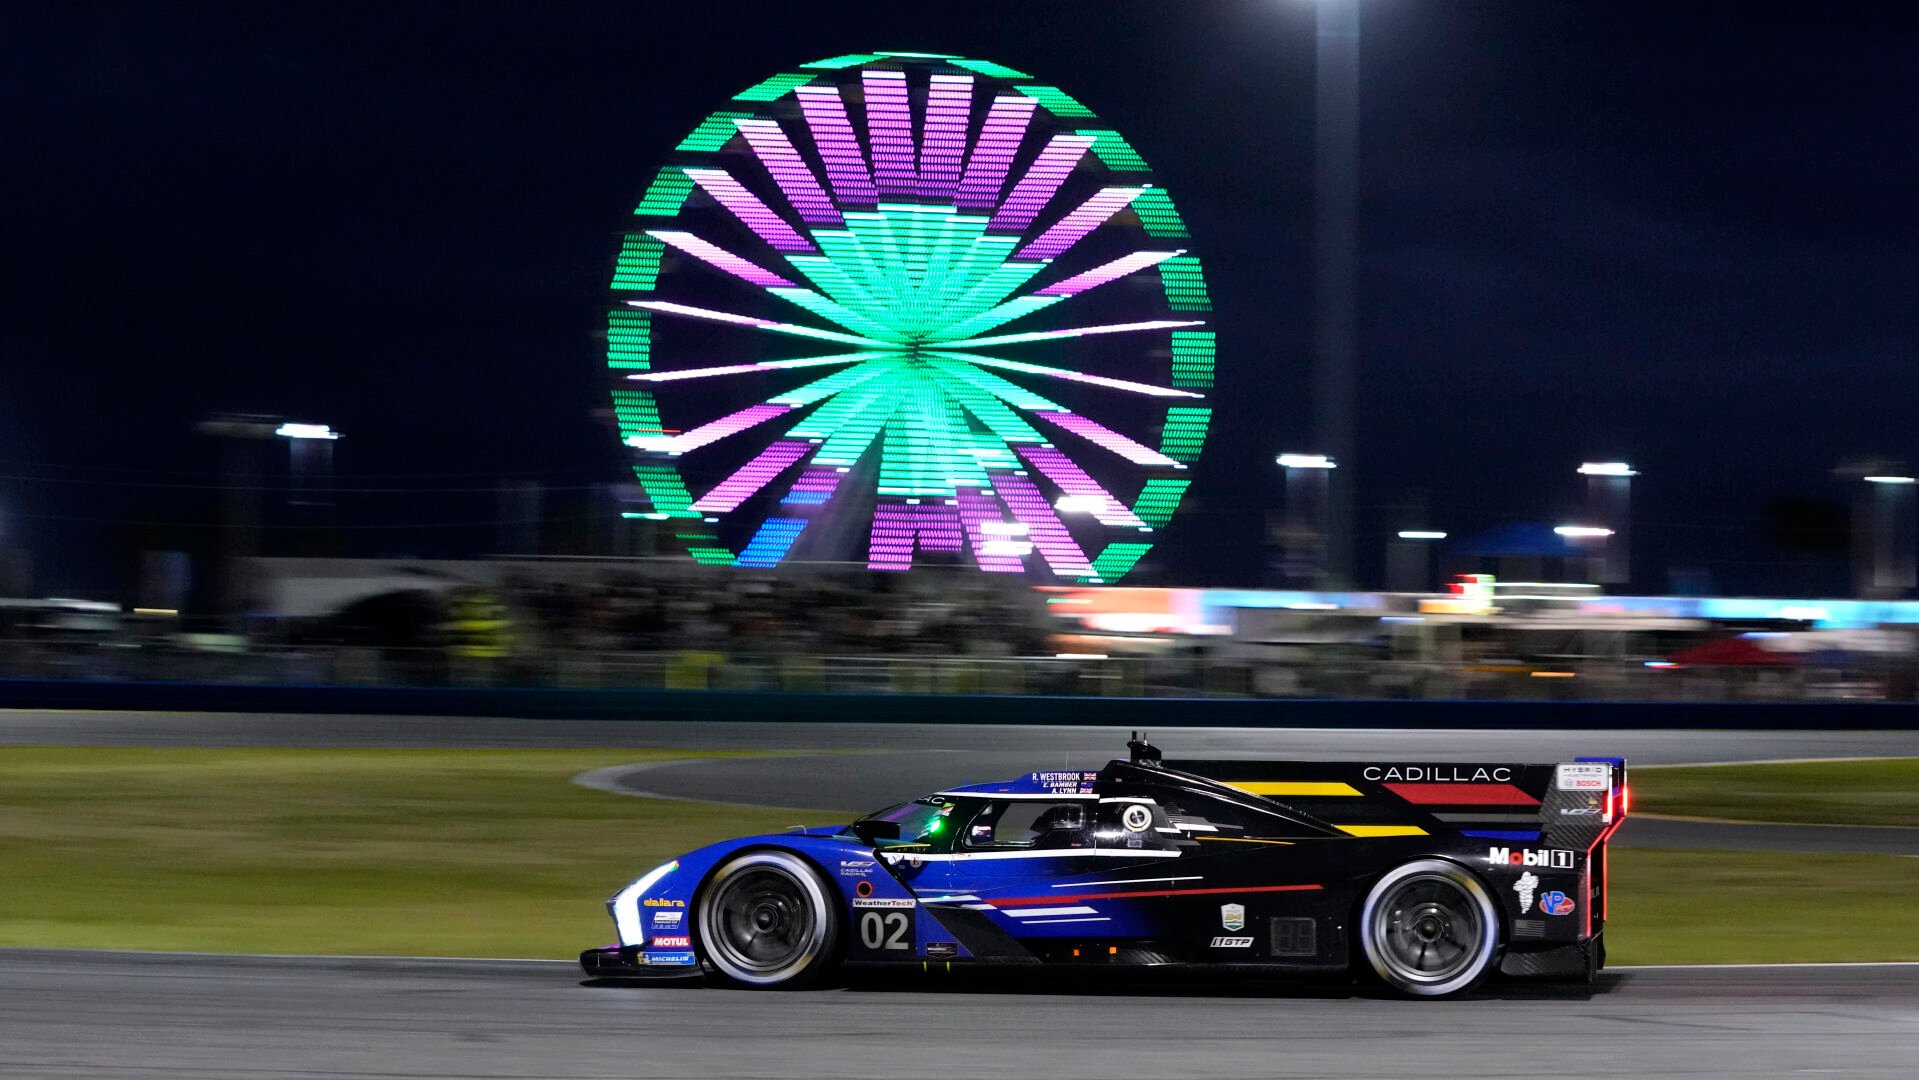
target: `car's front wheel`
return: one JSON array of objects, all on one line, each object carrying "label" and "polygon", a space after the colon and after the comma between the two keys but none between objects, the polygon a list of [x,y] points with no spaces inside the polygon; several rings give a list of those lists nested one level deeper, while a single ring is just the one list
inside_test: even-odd
[{"label": "car's front wheel", "polygon": [[703,887],[696,902],[696,930],[706,958],[730,983],[753,988],[788,988],[817,981],[833,967],[837,957],[840,921],[829,888],[809,863],[789,851],[765,850],[741,853],[722,864]]},{"label": "car's front wheel", "polygon": [[1438,859],[1421,859],[1401,865],[1382,877],[1365,896],[1358,923],[1363,952],[1374,973],[1391,989],[1410,996],[1435,997],[1463,993],[1479,983],[1490,971],[1496,954],[1498,915],[1492,900],[1478,877],[1457,864]]}]

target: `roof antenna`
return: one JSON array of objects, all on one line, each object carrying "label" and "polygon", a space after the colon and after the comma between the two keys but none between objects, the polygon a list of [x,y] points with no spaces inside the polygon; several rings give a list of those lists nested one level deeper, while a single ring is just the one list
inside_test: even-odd
[{"label": "roof antenna", "polygon": [[1161,761],[1161,751],[1148,741],[1139,731],[1132,731],[1132,737],[1127,744],[1133,763],[1143,765],[1159,765]]}]

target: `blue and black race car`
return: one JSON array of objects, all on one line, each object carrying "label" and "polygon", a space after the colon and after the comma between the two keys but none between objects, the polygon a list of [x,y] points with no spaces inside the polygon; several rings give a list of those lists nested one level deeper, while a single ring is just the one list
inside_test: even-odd
[{"label": "blue and black race car", "polygon": [[1162,761],[1156,747],[1135,738],[1129,757],[1095,771],[1037,771],[1008,782],[959,787],[885,809],[843,826],[744,838],[704,847],[648,872],[610,898],[620,943],[582,953],[581,966],[597,977],[711,974],[745,987],[791,987],[816,982],[842,965],[1188,966],[1270,972],[1369,973],[1397,992],[1426,998],[1464,993],[1492,973],[1591,981],[1603,963],[1607,900],[1606,844],[1627,814],[1626,762],[1614,757],[1552,764],[1381,762]]}]

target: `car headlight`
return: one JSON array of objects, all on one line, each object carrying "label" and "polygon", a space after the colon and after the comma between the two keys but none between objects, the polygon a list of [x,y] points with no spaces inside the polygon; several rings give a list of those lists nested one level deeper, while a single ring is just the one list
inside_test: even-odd
[{"label": "car headlight", "polygon": [[634,881],[609,899],[608,908],[614,919],[622,945],[639,946],[646,944],[645,930],[639,911],[640,897],[679,866],[676,860],[657,867]]}]

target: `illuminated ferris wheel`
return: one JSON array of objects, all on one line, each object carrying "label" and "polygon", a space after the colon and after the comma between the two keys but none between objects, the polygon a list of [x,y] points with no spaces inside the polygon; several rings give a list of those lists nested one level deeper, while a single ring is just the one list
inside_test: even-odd
[{"label": "illuminated ferris wheel", "polygon": [[1139,561],[1177,509],[1210,424],[1214,345],[1206,281],[1174,204],[1129,142],[1065,92],[988,60],[896,52],[847,55],[805,64],[746,89],[691,131],[650,184],[625,228],[605,331],[614,410],[652,516],[699,562],[761,568],[799,560],[859,561],[880,570],[937,560],[1056,581],[1115,582]]}]

